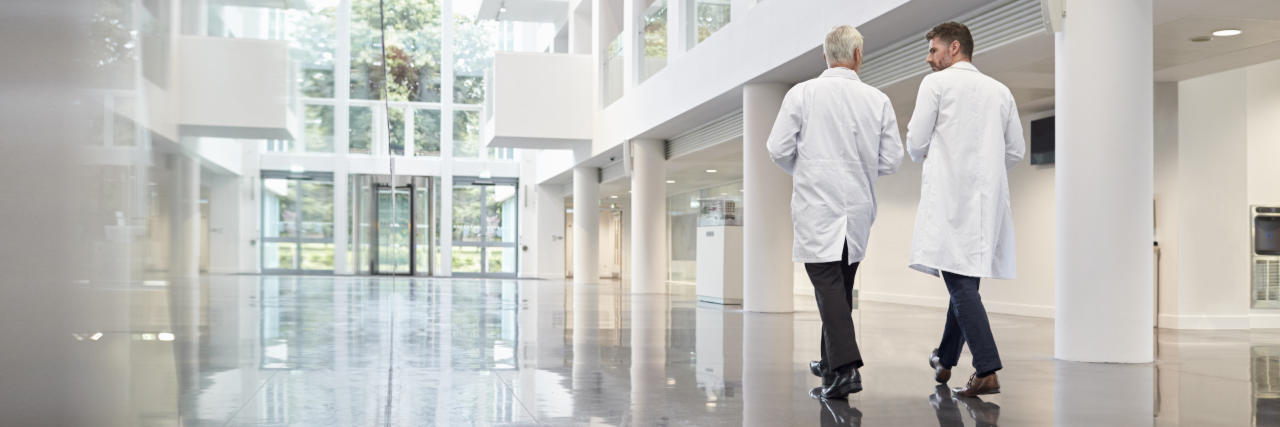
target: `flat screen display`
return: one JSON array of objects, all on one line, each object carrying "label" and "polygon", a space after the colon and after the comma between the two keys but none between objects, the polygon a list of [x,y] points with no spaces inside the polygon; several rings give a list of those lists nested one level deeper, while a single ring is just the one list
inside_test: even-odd
[{"label": "flat screen display", "polygon": [[1031,132],[1030,130],[1030,161],[1032,165],[1045,164],[1053,164],[1055,155],[1055,117],[1049,117],[1041,119],[1030,121]]},{"label": "flat screen display", "polygon": [[1257,255],[1280,255],[1280,216],[1260,216],[1254,218],[1254,250]]}]

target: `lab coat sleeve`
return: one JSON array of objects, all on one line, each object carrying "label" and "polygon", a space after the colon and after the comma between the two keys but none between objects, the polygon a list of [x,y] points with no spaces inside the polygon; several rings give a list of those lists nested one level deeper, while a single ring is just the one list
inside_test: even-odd
[{"label": "lab coat sleeve", "polygon": [[882,113],[882,128],[880,133],[879,150],[879,160],[878,175],[883,176],[895,173],[899,168],[904,154],[895,112],[890,101],[886,97]]},{"label": "lab coat sleeve", "polygon": [[1006,168],[1009,168],[1021,161],[1024,157],[1026,148],[1023,134],[1023,130],[1016,105],[1011,96],[1007,102],[1008,114],[1006,115],[1005,134],[1004,136],[1006,149],[1005,156]]},{"label": "lab coat sleeve", "polygon": [[797,140],[803,130],[801,96],[799,86],[789,91],[784,98],[783,102],[767,142],[767,147],[772,160],[789,174],[793,174],[797,157]]},{"label": "lab coat sleeve", "polygon": [[921,162],[928,153],[930,142],[937,122],[939,103],[938,94],[930,77],[937,76],[933,74],[925,77],[920,86],[914,110],[907,128],[907,150],[912,160],[917,163]]}]

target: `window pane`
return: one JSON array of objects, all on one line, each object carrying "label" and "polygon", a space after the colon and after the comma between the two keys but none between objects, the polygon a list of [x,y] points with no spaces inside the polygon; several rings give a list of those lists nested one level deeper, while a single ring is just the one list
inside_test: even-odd
[{"label": "window pane", "polygon": [[477,247],[454,246],[452,256],[452,271],[456,273],[481,273],[481,248]]},{"label": "window pane", "polygon": [[623,95],[623,71],[624,63],[622,55],[622,38],[623,34],[619,33],[610,44],[604,64],[604,78],[605,84],[603,94],[603,104],[607,106],[614,102]]},{"label": "window pane", "polygon": [[471,186],[462,186],[453,188],[453,241],[481,242],[481,187]]},{"label": "window pane", "polygon": [[349,131],[350,153],[371,154],[370,149],[372,145],[373,133],[373,116],[371,107],[356,107],[354,106],[350,108],[350,126]]},{"label": "window pane", "polygon": [[291,242],[263,242],[263,270],[292,270],[297,269],[297,265],[295,264],[296,244]]},{"label": "window pane", "polygon": [[392,155],[404,155],[405,127],[404,110],[400,108],[391,107],[387,110],[388,120],[388,124],[389,148]]},{"label": "window pane", "polygon": [[287,9],[287,37],[289,44],[291,62],[298,65],[297,86],[301,96],[320,98],[332,98],[334,91],[334,54],[336,35],[336,4],[312,4],[309,8]]},{"label": "window pane", "polygon": [[300,181],[302,192],[302,238],[320,238],[328,240],[333,240],[333,184],[329,182]]},{"label": "window pane", "polygon": [[645,80],[666,66],[667,56],[667,0],[655,0],[650,6],[643,16],[643,33],[644,53],[642,67],[641,81]]},{"label": "window pane", "polygon": [[730,0],[694,0],[696,11],[696,42],[700,43],[730,22]]},{"label": "window pane", "polygon": [[454,116],[453,136],[454,142],[454,157],[475,158],[479,156],[479,113],[474,111],[455,111]]},{"label": "window pane", "polygon": [[[439,102],[441,90],[441,0],[353,0],[351,30],[351,98],[356,99],[382,99],[382,87],[385,83],[389,101]],[[382,42],[384,38],[386,44],[384,70]]]},{"label": "window pane", "polygon": [[515,242],[516,212],[516,186],[490,186],[484,187],[487,194],[487,208],[485,214],[485,242]]},{"label": "window pane", "polygon": [[305,151],[310,152],[333,152],[334,118],[334,107],[323,105],[305,105],[306,118],[305,125]]},{"label": "window pane", "polygon": [[481,104],[484,100],[484,77],[487,70],[491,68],[496,42],[496,37],[499,33],[497,22],[490,20],[478,20],[475,13],[464,6],[470,4],[474,6],[476,2],[455,1],[454,27],[456,32],[454,36],[454,102],[461,104]]},{"label": "window pane", "polygon": [[516,259],[516,248],[507,248],[491,247],[486,249],[486,273],[515,273]]},{"label": "window pane", "polygon": [[278,237],[294,237],[298,234],[296,228],[298,216],[298,210],[296,188],[291,180],[281,179],[264,179],[262,195],[264,212],[263,237],[267,238]]},{"label": "window pane", "polygon": [[441,116],[440,111],[436,110],[415,110],[414,124],[415,130],[414,138],[415,152],[415,156],[440,156]]},{"label": "window pane", "polygon": [[315,271],[329,271],[333,270],[334,246],[332,243],[303,243],[301,246],[301,269]]}]

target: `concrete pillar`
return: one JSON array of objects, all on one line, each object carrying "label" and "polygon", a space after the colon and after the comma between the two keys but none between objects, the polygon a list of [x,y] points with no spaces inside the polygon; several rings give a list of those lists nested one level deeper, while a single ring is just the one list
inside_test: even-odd
[{"label": "concrete pillar", "polygon": [[631,240],[631,293],[665,293],[666,264],[665,259],[665,225],[666,211],[664,142],[660,140],[636,140],[632,143],[631,208],[632,229]]},{"label": "concrete pillar", "polygon": [[[668,408],[665,404],[667,393],[666,353],[667,311],[669,304],[665,295],[645,295],[631,297],[631,325],[630,346],[631,354],[630,381],[632,425],[662,425],[669,419]],[[684,387],[693,387],[692,383]]]},{"label": "concrete pillar", "polygon": [[201,223],[199,211],[200,189],[200,161],[184,154],[175,154],[170,156],[170,211],[169,260],[170,274],[175,277],[194,277],[198,276],[201,241]]},{"label": "concrete pillar", "polygon": [[796,399],[796,388],[793,383],[796,376],[794,370],[794,314],[744,313],[743,318],[742,352],[743,426],[771,426],[792,424],[793,403]]},{"label": "concrete pillar", "polygon": [[780,84],[749,84],[744,87],[743,112],[744,116],[743,153],[744,199],[742,208],[743,222],[743,306],[745,311],[766,312],[793,312],[793,267],[791,253],[793,234],[791,223],[790,201],[792,180],[788,174],[772,162],[766,147],[768,137],[789,86]]},{"label": "concrete pillar", "polygon": [[573,232],[574,236],[573,257],[573,273],[575,282],[583,283],[598,282],[599,275],[599,168],[582,166],[574,167],[573,189],[574,211]]},{"label": "concrete pillar", "polygon": [[[1056,203],[1055,358],[1087,362],[1142,363],[1153,362],[1153,93],[1153,0],[1122,2],[1067,0],[1063,31],[1056,34]],[[1107,73],[1096,73],[1100,63],[1106,65]]]}]

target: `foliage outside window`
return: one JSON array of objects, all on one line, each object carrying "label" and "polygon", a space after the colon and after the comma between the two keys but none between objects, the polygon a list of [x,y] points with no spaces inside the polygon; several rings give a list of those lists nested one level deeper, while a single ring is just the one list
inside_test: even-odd
[{"label": "foliage outside window", "polygon": [[642,72],[641,81],[645,80],[660,70],[665,67],[668,53],[667,5],[666,0],[655,0],[643,17],[643,32],[644,54],[642,65]]},{"label": "foliage outside window", "polygon": [[695,16],[696,42],[700,43],[709,37],[718,30],[729,24],[731,8],[729,0],[695,0]]}]

